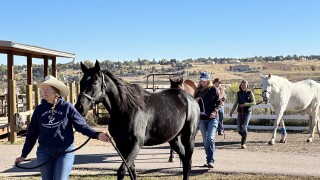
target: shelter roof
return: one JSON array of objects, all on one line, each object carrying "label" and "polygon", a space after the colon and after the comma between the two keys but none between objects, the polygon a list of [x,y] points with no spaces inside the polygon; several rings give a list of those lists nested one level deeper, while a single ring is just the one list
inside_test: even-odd
[{"label": "shelter roof", "polygon": [[19,55],[26,56],[31,54],[32,57],[38,58],[42,58],[45,56],[54,57],[71,58],[75,59],[76,55],[75,54],[66,52],[49,49],[36,46],[29,45],[8,41],[0,40],[0,53],[7,53],[11,50],[14,55]]}]

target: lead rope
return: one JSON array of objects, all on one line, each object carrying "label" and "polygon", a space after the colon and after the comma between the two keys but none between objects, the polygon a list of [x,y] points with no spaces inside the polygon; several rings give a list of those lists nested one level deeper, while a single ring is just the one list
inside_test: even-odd
[{"label": "lead rope", "polygon": [[[31,167],[27,167],[21,166],[17,163],[15,163],[16,167],[23,169],[34,169],[42,166],[54,160],[60,156],[62,156],[62,155],[76,151],[83,147],[84,145],[88,143],[91,138],[91,137],[87,139],[82,145],[75,149],[69,151],[61,152],[56,154],[52,157],[46,161],[36,166]],[[106,135],[110,141],[113,147],[114,147],[118,154],[121,158],[123,162],[127,168],[130,176],[134,180],[132,172],[119,150],[116,146],[109,134],[106,134]],[[33,158],[31,159],[26,159],[23,161],[30,161],[35,159]]]},{"label": "lead rope", "polygon": [[[72,150],[68,151],[61,152],[56,154],[50,158],[46,161],[36,166],[28,167],[22,166],[17,163],[14,164],[19,168],[24,169],[35,169],[44,165],[48,163],[65,154],[70,153],[76,151],[81,148],[86,144],[88,143],[88,142],[91,138],[91,137],[87,139],[83,144],[76,148]],[[35,159],[36,158],[32,158],[30,159],[26,159],[23,161],[30,161]]]}]

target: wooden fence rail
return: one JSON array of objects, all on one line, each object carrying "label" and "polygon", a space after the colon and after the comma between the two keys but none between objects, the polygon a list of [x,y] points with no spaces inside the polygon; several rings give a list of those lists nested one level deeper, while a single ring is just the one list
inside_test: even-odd
[{"label": "wooden fence rail", "polygon": [[[255,110],[261,109],[261,111],[264,111],[268,109],[272,109],[274,107],[270,104],[260,104],[252,107],[253,109],[253,113],[251,119],[255,119],[259,120],[262,119],[266,119],[275,120],[277,116],[274,114],[255,114]],[[304,115],[298,114],[293,114],[289,115],[283,115],[283,119],[286,120],[308,120],[309,118],[310,117],[306,114]],[[230,110],[228,109],[231,109],[233,105],[232,103],[226,103],[224,106],[225,110],[224,117],[225,119],[234,118],[234,119],[237,118],[237,114],[236,113],[232,114],[232,117],[229,116]],[[263,130],[269,130],[273,129],[273,126],[255,126],[249,125],[248,129]],[[286,129],[289,130],[307,130],[308,128],[308,126],[286,126]],[[224,125],[224,128],[236,129],[236,125]]]}]

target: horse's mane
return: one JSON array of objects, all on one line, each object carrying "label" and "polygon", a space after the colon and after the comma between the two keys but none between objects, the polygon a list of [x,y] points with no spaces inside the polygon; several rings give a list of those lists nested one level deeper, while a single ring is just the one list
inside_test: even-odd
[{"label": "horse's mane", "polygon": [[291,83],[287,78],[274,75],[272,75],[270,80],[278,85],[282,86],[283,84],[283,82],[290,83]]},{"label": "horse's mane", "polygon": [[150,95],[150,93],[149,93],[140,86],[136,84],[131,84],[125,81],[120,78],[115,77],[111,72],[107,70],[103,70],[102,72],[110,78],[115,84],[118,88],[120,97],[123,102],[123,104],[125,104],[132,108],[137,108],[146,109],[146,101]]}]

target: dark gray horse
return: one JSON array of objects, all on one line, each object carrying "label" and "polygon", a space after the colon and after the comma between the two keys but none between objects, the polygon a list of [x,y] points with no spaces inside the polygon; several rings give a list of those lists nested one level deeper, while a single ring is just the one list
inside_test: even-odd
[{"label": "dark gray horse", "polygon": [[[87,68],[81,61],[81,68],[84,74],[80,82],[80,93],[75,107],[82,115],[86,114],[88,110],[92,108],[92,104],[96,104],[102,102],[110,114],[109,131],[122,155],[123,155],[133,175],[133,179],[136,179],[136,175],[134,161],[138,155],[142,146],[150,146],[169,142],[170,146],[178,153],[183,165],[183,179],[189,179],[189,173],[191,169],[192,157],[194,146],[195,137],[199,120],[199,113],[200,115],[199,105],[191,95],[184,91],[179,89],[170,89],[162,91],[158,93],[150,93],[138,85],[131,84],[116,77],[108,70],[101,70],[97,60],[94,68]],[[118,179],[123,179],[126,173],[125,164],[122,163],[117,172]]]},{"label": "dark gray horse", "polygon": [[[189,79],[184,80],[182,77],[180,77],[175,79],[171,78],[169,79],[170,81],[170,88],[174,88],[181,89],[187,92],[191,95],[194,96],[194,93],[197,86],[195,82]],[[172,148],[171,147],[170,154],[168,162],[174,162],[174,152]]]}]

